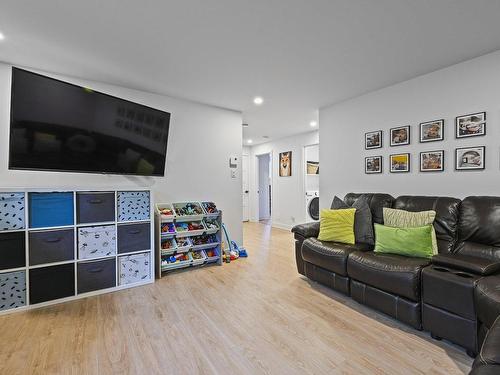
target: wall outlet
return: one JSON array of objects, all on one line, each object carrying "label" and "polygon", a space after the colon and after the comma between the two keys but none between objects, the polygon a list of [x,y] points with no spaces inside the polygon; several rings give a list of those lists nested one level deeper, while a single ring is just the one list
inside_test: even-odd
[{"label": "wall outlet", "polygon": [[236,179],[237,177],[237,170],[232,169],[230,172],[231,172],[231,177],[232,179]]}]

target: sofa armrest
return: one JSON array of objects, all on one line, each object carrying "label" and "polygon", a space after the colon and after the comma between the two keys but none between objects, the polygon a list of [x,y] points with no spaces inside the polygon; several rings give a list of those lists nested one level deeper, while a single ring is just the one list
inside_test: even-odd
[{"label": "sofa armrest", "polygon": [[472,273],[478,275],[485,276],[494,274],[500,271],[500,261],[496,260],[491,260],[467,255],[455,254],[439,254],[432,257],[432,264],[440,266],[449,267],[455,269]]},{"label": "sofa armrest", "polygon": [[319,234],[320,223],[318,222],[312,222],[310,223],[300,224],[293,227],[291,231],[294,233],[296,239],[298,238],[297,237],[305,239],[308,238],[313,237],[317,237]]}]

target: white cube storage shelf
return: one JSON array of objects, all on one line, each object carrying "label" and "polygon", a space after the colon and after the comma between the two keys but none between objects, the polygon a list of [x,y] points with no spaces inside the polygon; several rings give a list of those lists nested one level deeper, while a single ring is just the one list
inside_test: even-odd
[{"label": "white cube storage shelf", "polygon": [[222,237],[222,213],[213,202],[194,202],[164,203],[156,204],[155,209],[156,263],[156,277],[161,278],[163,273],[177,269],[214,264],[222,265],[222,253],[221,249]]},{"label": "white cube storage shelf", "polygon": [[107,190],[95,189],[82,191],[72,190],[46,190],[0,189],[0,314],[23,309],[38,307],[154,282],[154,258],[153,254],[154,236],[151,197],[150,191],[146,189],[128,190]]}]

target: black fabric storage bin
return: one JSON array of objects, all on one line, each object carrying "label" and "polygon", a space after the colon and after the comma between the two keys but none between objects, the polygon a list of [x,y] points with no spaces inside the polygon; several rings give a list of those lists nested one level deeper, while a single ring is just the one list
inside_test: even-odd
[{"label": "black fabric storage bin", "polygon": [[75,294],[74,264],[73,263],[32,269],[29,272],[29,283],[30,287],[29,291],[30,295],[30,303],[34,304],[54,300],[61,298],[72,296]]},{"label": "black fabric storage bin", "polygon": [[115,258],[97,261],[83,262],[78,263],[77,268],[78,281],[77,285],[79,294],[107,288],[116,287],[116,262]]},{"label": "black fabric storage bin", "polygon": [[115,194],[111,192],[98,193],[87,192],[83,193],[77,193],[77,223],[98,223],[115,221]]},{"label": "black fabric storage bin", "polygon": [[72,260],[74,259],[74,251],[75,247],[74,240],[74,229],[66,229],[64,230],[33,232],[29,232],[29,259],[30,265],[34,265]]},{"label": "black fabric storage bin", "polygon": [[0,269],[8,269],[24,267],[26,264],[26,256],[25,251],[26,247],[25,240],[25,232],[12,232],[8,233],[0,233]]},{"label": "black fabric storage bin", "polygon": [[145,250],[150,250],[151,246],[151,229],[149,221],[148,223],[126,224],[118,225],[118,235],[117,239],[118,243],[118,253],[125,253],[138,251]]}]

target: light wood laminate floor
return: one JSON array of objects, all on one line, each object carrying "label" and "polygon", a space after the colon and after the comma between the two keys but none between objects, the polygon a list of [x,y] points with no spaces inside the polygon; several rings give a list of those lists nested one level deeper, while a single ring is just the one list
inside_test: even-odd
[{"label": "light wood laminate floor", "polygon": [[126,374],[355,374],[466,374],[472,362],[460,348],[432,340],[427,333],[419,332],[360,305],[348,298],[299,276],[295,267],[292,233],[256,223],[248,223],[244,225],[245,243],[251,256],[226,265],[170,274],[155,284],[31,311],[0,316],[0,374],[87,374],[91,375]]}]

